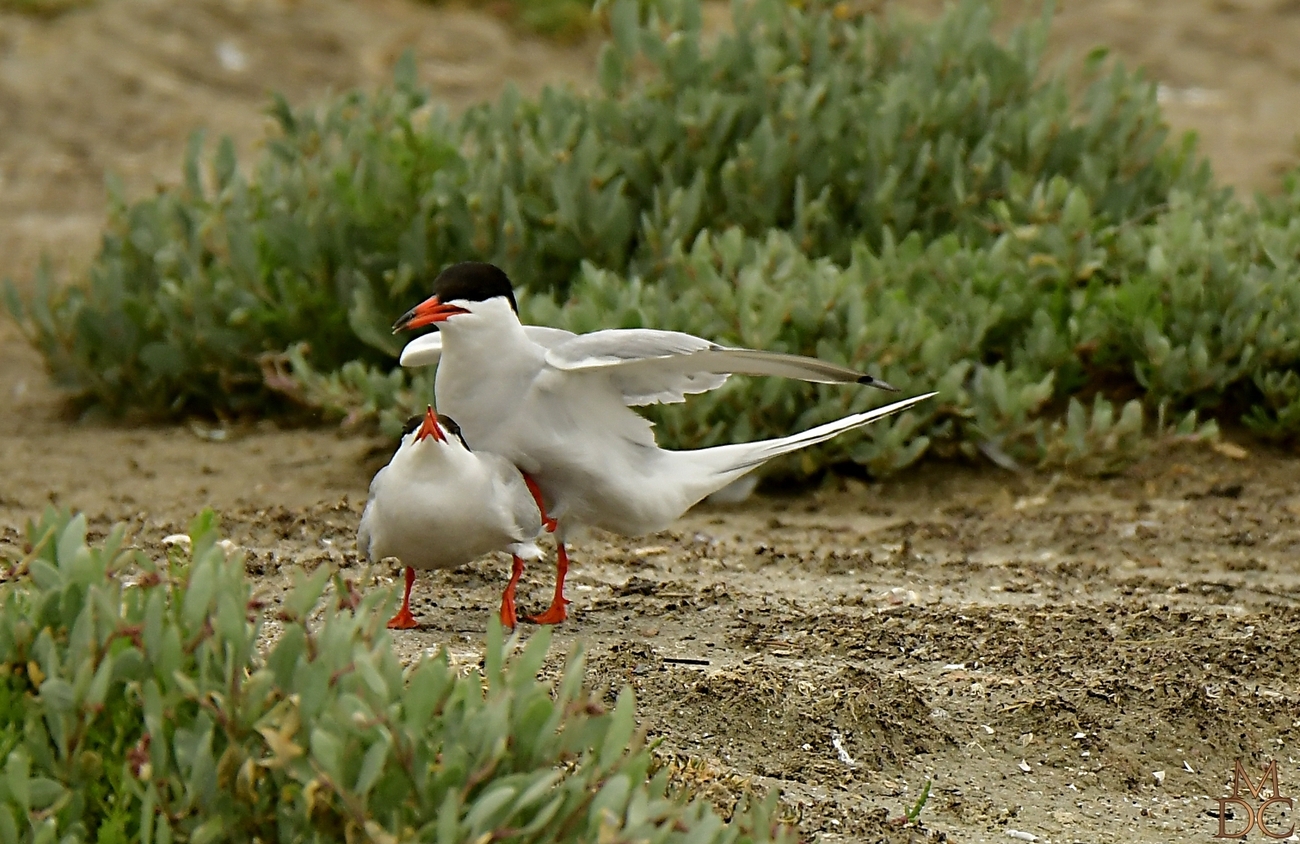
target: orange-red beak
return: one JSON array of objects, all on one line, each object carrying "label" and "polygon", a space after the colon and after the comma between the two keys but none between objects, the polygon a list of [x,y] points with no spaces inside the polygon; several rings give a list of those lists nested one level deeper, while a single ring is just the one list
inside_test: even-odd
[{"label": "orange-red beak", "polygon": [[438,297],[434,295],[409,311],[396,321],[392,329],[393,333],[437,323],[444,321],[452,316],[470,312],[466,309],[439,301]]},{"label": "orange-red beak", "polygon": [[424,419],[416,434],[416,442],[419,442],[430,436],[434,437],[438,442],[447,442],[446,437],[439,424],[435,412],[430,404],[427,409]]}]

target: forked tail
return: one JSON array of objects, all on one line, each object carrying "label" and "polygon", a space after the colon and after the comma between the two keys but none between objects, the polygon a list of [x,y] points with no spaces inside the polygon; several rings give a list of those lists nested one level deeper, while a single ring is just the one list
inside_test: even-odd
[{"label": "forked tail", "polygon": [[826,441],[842,433],[868,424],[882,418],[905,410],[937,394],[931,392],[886,405],[866,412],[855,414],[785,437],[746,443],[724,445],[680,454],[690,455],[694,464],[707,474],[700,481],[709,487],[699,497],[707,495],[775,457]]}]

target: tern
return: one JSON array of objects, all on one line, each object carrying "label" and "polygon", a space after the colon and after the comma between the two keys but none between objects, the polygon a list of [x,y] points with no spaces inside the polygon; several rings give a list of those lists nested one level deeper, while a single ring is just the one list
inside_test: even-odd
[{"label": "tern", "polygon": [[543,525],[540,509],[517,467],[497,454],[470,451],[455,420],[445,415],[436,415],[432,407],[407,423],[401,443],[389,463],[374,476],[358,530],[356,547],[372,562],[395,556],[405,567],[405,587],[401,609],[387,624],[392,629],[411,629],[418,625],[410,610],[410,596],[417,569],[452,569],[493,551],[504,550],[513,555],[512,576],[502,596],[501,619],[505,626],[515,627],[515,590],[524,568],[523,556],[535,559],[543,554],[533,541],[542,533]]},{"label": "tern", "polygon": [[508,459],[521,471],[548,528],[557,532],[557,581],[550,609],[528,620],[549,625],[566,619],[564,581],[569,564],[565,544],[566,526],[582,524],[631,537],[664,529],[700,500],[774,458],[904,410],[934,395],[930,393],[850,416],[783,438],[675,452],[657,447],[651,422],[632,410],[634,406],[685,401],[685,396],[718,388],[733,374],[780,376],[820,383],[857,383],[894,391],[893,387],[862,372],[813,358],[726,346],[685,333],[650,329],[602,330],[580,335],[560,329],[521,324],[511,282],[505,272],[488,263],[467,262],[450,266],[433,281],[433,295],[396,320],[393,332],[433,325],[437,332],[415,339],[402,352],[401,363],[409,367],[436,364],[435,404],[457,419],[468,444]]}]

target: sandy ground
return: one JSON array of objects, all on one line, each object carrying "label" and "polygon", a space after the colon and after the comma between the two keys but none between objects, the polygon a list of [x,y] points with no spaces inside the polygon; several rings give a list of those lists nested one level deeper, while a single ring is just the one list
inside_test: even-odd
[{"label": "sandy ground", "polygon": [[[577,641],[589,648],[593,685],[636,688],[644,725],[691,779],[724,806],[748,783],[778,787],[803,834],[858,841],[1205,841],[1218,831],[1216,797],[1228,796],[1236,758],[1257,778],[1265,760],[1276,758],[1284,796],[1300,785],[1300,610],[1300,458],[1230,435],[1246,452],[1185,446],[1103,481],[935,465],[883,484],[832,483],[822,490],[696,510],[670,532],[629,540],[593,534],[575,545],[571,620],[559,630],[557,654]],[[262,132],[266,90],[281,89],[295,102],[382,80],[401,49],[416,49],[423,78],[456,107],[495,93],[510,78],[529,91],[548,81],[586,79],[593,51],[521,38],[487,16],[393,1],[106,0],[50,22],[0,14],[0,273],[24,278],[43,251],[65,272],[85,265],[101,225],[104,170],[118,172],[133,196],[175,179],[185,137],[196,126],[231,135],[248,151]],[[229,536],[247,550],[249,571],[273,599],[293,566],[356,566],[352,538],[369,478],[386,457],[384,444],[323,430],[134,428],[69,423],[33,354],[0,322],[0,550],[17,542],[20,525],[50,502],[87,511],[98,531],[125,520],[139,545],[153,549],[205,504],[219,508]],[[1199,130],[1220,174],[1243,188],[1267,188],[1295,152],[1300,5],[1275,0],[1066,2],[1054,26],[1054,56],[1104,42],[1160,79],[1173,126]],[[416,610],[425,627],[396,639],[405,657],[440,645],[473,656],[507,575],[503,560],[484,560],[459,571],[421,576]],[[520,603],[540,609],[550,596],[551,568],[536,564],[525,577]],[[934,785],[916,826],[893,824],[928,780]],[[1273,813],[1270,828],[1287,829],[1286,813]]]}]

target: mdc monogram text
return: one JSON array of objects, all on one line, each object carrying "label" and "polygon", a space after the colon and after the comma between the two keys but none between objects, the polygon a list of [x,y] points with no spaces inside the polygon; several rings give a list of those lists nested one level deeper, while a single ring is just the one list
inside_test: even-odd
[{"label": "mdc monogram text", "polygon": [[[1218,831],[1213,838],[1226,839],[1243,839],[1253,829],[1258,828],[1263,835],[1272,839],[1286,839],[1296,831],[1294,821],[1285,831],[1270,827],[1265,813],[1271,808],[1293,810],[1293,799],[1281,795],[1276,761],[1271,761],[1264,770],[1257,784],[1252,782],[1249,775],[1243,768],[1241,761],[1236,760],[1233,779],[1233,796],[1219,798]],[[1228,806],[1239,807],[1244,817],[1245,828],[1228,831]],[[1264,799],[1265,785],[1271,786],[1272,796]],[[1254,803],[1246,799],[1247,792]]]}]

